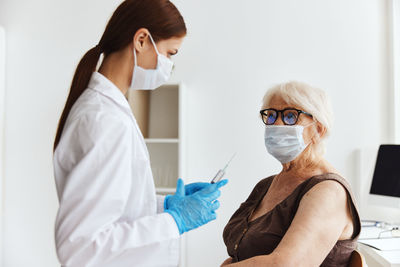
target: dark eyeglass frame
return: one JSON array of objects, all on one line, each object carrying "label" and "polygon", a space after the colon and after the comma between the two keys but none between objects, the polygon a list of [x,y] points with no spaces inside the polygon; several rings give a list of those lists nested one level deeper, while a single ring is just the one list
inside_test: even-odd
[{"label": "dark eyeglass frame", "polygon": [[[263,122],[265,125],[274,125],[279,116],[279,114],[281,115],[281,119],[284,124],[287,125],[294,125],[297,123],[298,119],[300,116],[300,114],[304,114],[312,118],[314,117],[311,114],[301,110],[294,108],[287,108],[280,110],[275,109],[271,108],[266,109],[260,110],[260,114]],[[296,120],[293,124],[286,123],[286,122],[284,119],[284,112],[288,110],[297,111],[297,115]],[[268,124],[266,121],[269,119],[265,120],[264,121],[264,117],[267,117],[266,111],[275,111],[277,115],[272,123]]]}]

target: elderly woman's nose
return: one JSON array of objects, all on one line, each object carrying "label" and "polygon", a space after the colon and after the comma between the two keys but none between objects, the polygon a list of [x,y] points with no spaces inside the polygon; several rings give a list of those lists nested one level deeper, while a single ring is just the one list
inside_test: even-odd
[{"label": "elderly woman's nose", "polygon": [[277,125],[284,125],[284,124],[282,120],[281,116],[278,116],[278,117],[275,122],[274,124]]}]

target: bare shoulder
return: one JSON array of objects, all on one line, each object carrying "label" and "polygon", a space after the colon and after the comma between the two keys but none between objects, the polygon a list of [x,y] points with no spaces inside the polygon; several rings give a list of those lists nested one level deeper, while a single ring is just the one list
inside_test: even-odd
[{"label": "bare shoulder", "polygon": [[337,181],[333,180],[327,180],[319,183],[312,187],[306,194],[307,195],[314,194],[312,195],[325,194],[344,195],[345,197],[346,193],[346,190],[342,184]]},{"label": "bare shoulder", "polygon": [[310,205],[317,205],[320,207],[329,208],[327,207],[334,208],[341,208],[346,207],[347,199],[347,194],[346,190],[343,185],[336,181],[332,180],[327,180],[317,184],[310,189],[303,197],[301,201],[302,204]]}]

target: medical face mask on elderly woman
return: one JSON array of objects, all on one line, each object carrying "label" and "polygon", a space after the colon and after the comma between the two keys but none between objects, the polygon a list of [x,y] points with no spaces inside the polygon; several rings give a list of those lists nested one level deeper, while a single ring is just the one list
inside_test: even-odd
[{"label": "medical face mask on elderly woman", "polygon": [[306,145],[304,142],[303,135],[304,128],[314,124],[314,122],[305,126],[299,125],[267,125],[265,129],[265,133],[264,137],[267,150],[270,154],[283,164],[289,162],[293,160],[304,151],[304,150],[311,142]]}]

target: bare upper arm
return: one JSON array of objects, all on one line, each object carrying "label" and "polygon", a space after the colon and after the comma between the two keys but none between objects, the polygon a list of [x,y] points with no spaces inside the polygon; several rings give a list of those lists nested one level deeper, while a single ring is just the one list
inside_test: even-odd
[{"label": "bare upper arm", "polygon": [[273,253],[280,259],[291,266],[319,266],[323,261],[338,240],[349,221],[349,217],[346,191],[342,185],[335,181],[328,180],[320,183],[311,188],[303,197],[291,225],[282,240]]}]

